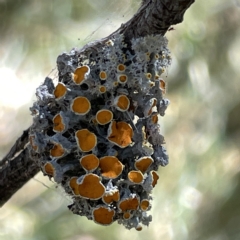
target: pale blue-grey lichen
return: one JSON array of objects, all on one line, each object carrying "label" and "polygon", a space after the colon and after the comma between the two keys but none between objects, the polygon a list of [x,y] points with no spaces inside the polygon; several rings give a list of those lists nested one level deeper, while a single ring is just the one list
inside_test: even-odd
[{"label": "pale blue-grey lichen", "polygon": [[[57,60],[59,86],[54,86],[52,79],[46,78],[44,82],[36,91],[37,100],[31,109],[33,117],[33,123],[30,133],[31,153],[33,158],[42,169],[45,174],[51,177],[64,188],[66,192],[72,196],[73,204],[68,207],[72,212],[104,225],[109,225],[112,221],[116,221],[128,228],[135,228],[141,231],[141,224],[148,225],[152,218],[145,212],[151,208],[151,203],[148,207],[140,206],[142,201],[151,202],[151,192],[158,179],[157,171],[160,166],[168,165],[168,156],[163,146],[164,142],[158,117],[163,116],[170,100],[163,98],[164,89],[162,85],[164,81],[159,77],[170,64],[171,60],[166,38],[159,36],[150,36],[132,40],[131,46],[127,45],[121,35],[116,36],[99,47],[91,49],[83,53],[74,48],[70,53],[65,53],[59,56]],[[115,156],[124,166],[120,175],[115,177],[111,174],[116,170],[115,166],[108,166],[110,175],[106,178],[102,175],[104,170],[98,166],[94,166],[93,171],[88,172],[81,165],[79,161],[81,157],[91,153],[99,159],[104,156]],[[81,191],[85,191],[82,181],[83,177],[90,175],[95,179],[87,185],[89,193],[99,186],[99,194],[92,198],[81,195]],[[103,109],[113,112],[113,119],[107,119],[107,124],[99,124],[96,120],[96,113]],[[89,109],[84,110],[84,106],[79,105],[72,107],[73,99],[79,96],[83,97],[88,99],[90,105]],[[144,156],[148,156],[152,159],[142,172],[136,168],[135,162]],[[77,84],[73,80],[79,77],[75,71],[85,65],[84,81]],[[109,219],[102,219],[95,215],[98,209],[109,213]],[[77,138],[76,131],[87,129],[83,139]],[[126,96],[129,101],[118,102],[120,95]],[[116,196],[109,203],[103,196]],[[129,173],[133,174],[130,182]],[[87,142],[91,145],[88,151]],[[96,176],[100,176],[100,184]],[[93,142],[96,135],[96,143]],[[88,131],[94,135],[90,136]],[[81,151],[83,147],[87,150]]]}]

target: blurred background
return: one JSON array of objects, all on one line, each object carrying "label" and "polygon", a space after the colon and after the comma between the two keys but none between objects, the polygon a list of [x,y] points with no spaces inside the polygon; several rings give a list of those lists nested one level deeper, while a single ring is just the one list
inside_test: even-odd
[{"label": "blurred background", "polygon": [[[195,2],[186,13],[184,23],[174,26],[175,30],[166,33],[173,59],[171,66],[163,77],[168,84],[166,97],[172,101],[164,117],[160,120],[170,159],[170,164],[164,168],[159,169],[160,179],[153,192],[152,210],[153,220],[149,227],[144,227],[140,233],[133,229],[129,231],[116,223],[108,227],[102,227],[85,218],[74,215],[66,208],[71,200],[61,189],[40,173],[31,180],[0,209],[0,240],[16,240],[106,240],[137,239],[163,240],[240,240],[240,0],[220,0],[202,1]],[[59,54],[70,51],[74,46],[79,48],[88,42],[108,35],[133,16],[140,4],[141,0],[103,0],[93,1],[71,0],[51,0],[47,1],[29,0],[0,0],[0,159],[7,153],[17,138],[32,122],[29,110],[35,99],[35,90],[56,66],[56,59]]]}]

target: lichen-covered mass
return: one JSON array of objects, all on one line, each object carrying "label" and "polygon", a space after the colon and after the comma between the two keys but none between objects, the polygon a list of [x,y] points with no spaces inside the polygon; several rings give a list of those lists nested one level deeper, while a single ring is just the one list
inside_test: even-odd
[{"label": "lichen-covered mass", "polygon": [[129,229],[134,228],[141,231],[142,225],[148,225],[152,218],[146,214],[152,203],[151,193],[159,178],[157,171],[160,166],[168,165],[168,157],[164,146],[164,139],[161,134],[159,120],[165,113],[169,101],[163,97],[165,90],[165,82],[160,76],[170,64],[171,60],[166,38],[159,36],[150,36],[133,40],[125,44],[123,36],[115,35],[110,40],[103,42],[95,47],[90,47],[84,51],[74,49],[68,53],[64,53],[57,58],[58,73],[58,82],[54,84],[52,78],[46,78],[43,84],[36,89],[37,100],[31,108],[33,119],[33,124],[30,131],[30,145],[32,157],[41,168],[44,174],[53,177],[54,181],[62,186],[72,198],[73,202],[68,208],[74,213],[88,218],[99,224],[108,225],[115,221]]}]

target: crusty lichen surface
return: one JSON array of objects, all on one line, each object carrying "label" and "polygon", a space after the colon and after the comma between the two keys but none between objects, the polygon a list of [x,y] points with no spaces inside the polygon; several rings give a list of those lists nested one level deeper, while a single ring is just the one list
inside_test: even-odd
[{"label": "crusty lichen surface", "polygon": [[74,49],[68,53],[61,54],[57,59],[58,73],[58,83],[54,84],[52,78],[46,78],[44,83],[36,90],[37,100],[31,109],[33,117],[33,124],[30,131],[30,145],[32,157],[41,168],[44,174],[53,178],[55,182],[61,185],[72,198],[73,202],[69,207],[72,212],[81,216],[85,216],[90,220],[103,225],[108,225],[116,221],[128,228],[142,229],[142,224],[147,226],[152,219],[147,213],[152,203],[152,191],[159,178],[157,171],[160,166],[168,165],[168,156],[164,147],[164,138],[161,134],[159,118],[164,115],[170,100],[164,98],[165,88],[165,82],[160,76],[170,64],[171,60],[166,38],[158,35],[132,40],[131,44],[126,44],[122,35],[116,35],[102,45],[84,52]]}]

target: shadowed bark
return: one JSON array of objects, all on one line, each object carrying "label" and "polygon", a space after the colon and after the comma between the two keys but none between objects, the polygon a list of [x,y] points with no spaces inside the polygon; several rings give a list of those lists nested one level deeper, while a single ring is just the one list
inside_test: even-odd
[{"label": "shadowed bark", "polygon": [[0,161],[0,206],[2,206],[5,202],[9,200],[13,194],[17,191],[30,179],[40,170],[38,166],[30,159],[29,155],[29,151],[27,147],[29,143],[28,136],[28,129],[23,132],[22,136],[18,139],[5,158]]},{"label": "shadowed bark", "polygon": [[[121,25],[119,29],[106,38],[91,43],[86,45],[80,50],[81,52],[88,51],[88,48],[92,48],[96,47],[103,42],[109,39],[113,35],[117,33],[123,34],[126,42],[130,42],[131,39],[141,37],[160,34],[164,35],[171,25],[174,25],[182,22],[185,11],[186,11],[195,0],[143,0],[141,6],[136,14],[127,22]],[[0,162],[0,207],[4,205],[11,197],[17,191],[40,170],[40,169],[30,157],[28,147],[29,143],[28,134],[28,128],[16,142],[8,154]]]}]

